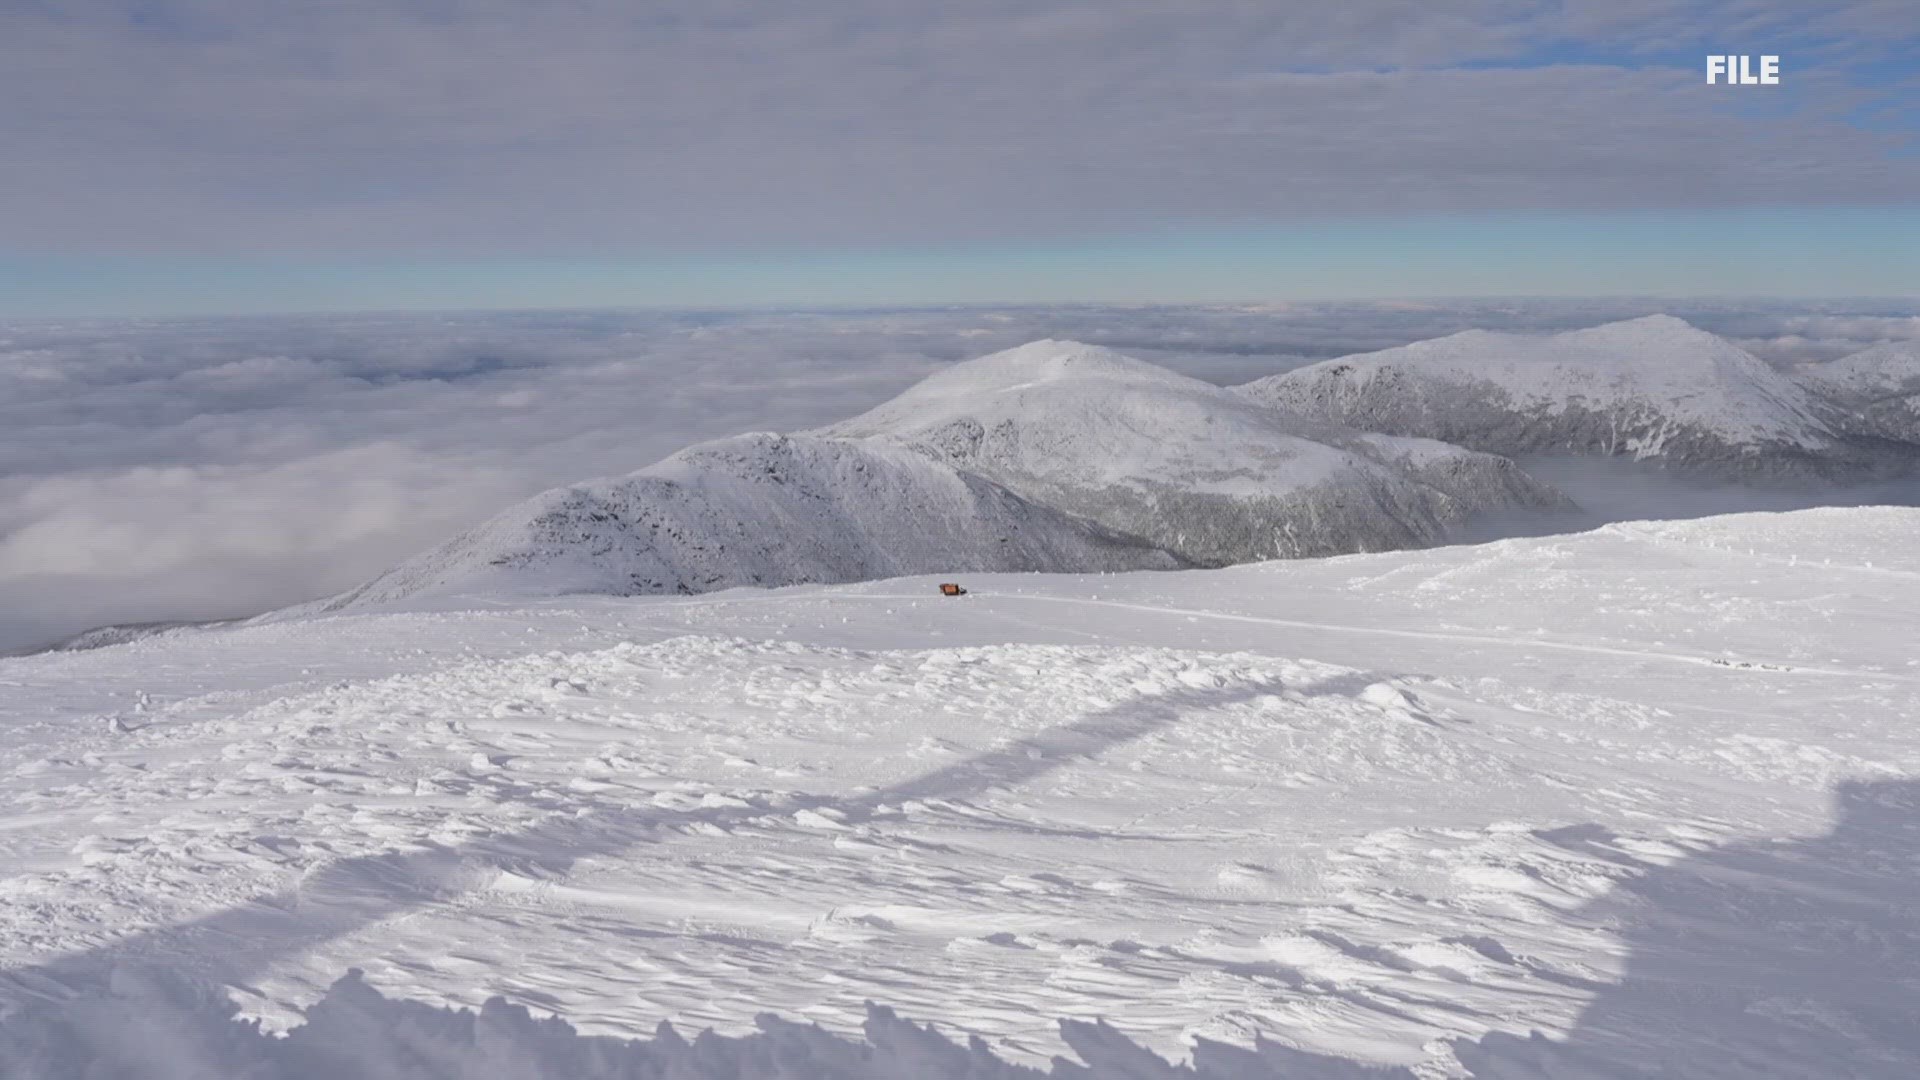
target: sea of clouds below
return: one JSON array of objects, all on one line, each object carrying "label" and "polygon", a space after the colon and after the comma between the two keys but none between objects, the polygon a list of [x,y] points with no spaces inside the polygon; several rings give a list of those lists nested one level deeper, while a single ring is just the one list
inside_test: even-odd
[{"label": "sea of clouds below", "polygon": [[689,443],[743,431],[804,429],[860,412],[949,363],[1049,335],[1101,343],[1225,385],[1311,362],[1472,328],[1554,330],[1666,310],[1733,339],[1775,364],[1830,359],[1884,340],[1920,338],[1920,305],[1862,301],[1805,305],[1620,300],[1278,305],[1259,307],[1097,307],[733,313],[544,313],[23,321],[0,324],[0,650],[28,647],[106,623],[217,618],[248,614],[340,590],[530,494],[561,483],[635,470]]}]

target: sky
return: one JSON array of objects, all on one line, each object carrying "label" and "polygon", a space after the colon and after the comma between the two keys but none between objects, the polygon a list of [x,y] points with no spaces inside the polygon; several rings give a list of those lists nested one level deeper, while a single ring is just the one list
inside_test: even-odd
[{"label": "sky", "polygon": [[[1920,23],[1909,0],[1366,0],[1337,4],[1236,0],[1053,2],[625,0],[344,0],[319,6],[241,0],[12,0],[0,21],[0,316],[416,309],[1212,301],[1451,295],[1920,295]],[[1780,87],[1707,86],[1706,54],[1779,54]]]}]

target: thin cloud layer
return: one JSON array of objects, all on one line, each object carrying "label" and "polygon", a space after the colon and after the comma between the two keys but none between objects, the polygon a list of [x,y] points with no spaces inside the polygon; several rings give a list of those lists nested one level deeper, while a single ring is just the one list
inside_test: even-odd
[{"label": "thin cloud layer", "polygon": [[[0,127],[13,197],[0,202],[0,233],[25,252],[514,253],[804,243],[860,244],[1094,230],[1129,220],[1325,212],[1908,203],[1920,185],[1920,160],[1896,153],[1913,133],[1896,116],[1904,92],[1886,65],[1920,34],[1906,5],[1863,0],[1824,5],[1819,19],[1789,0],[1471,0],[1465,3],[1244,4],[1235,0],[948,4],[837,0],[816,4],[567,2],[532,6],[499,3],[263,5],[231,0],[98,1],[16,7],[0,18]],[[1699,68],[1705,52],[1731,47],[1784,55],[1788,87],[1759,96],[1706,87]]]}]

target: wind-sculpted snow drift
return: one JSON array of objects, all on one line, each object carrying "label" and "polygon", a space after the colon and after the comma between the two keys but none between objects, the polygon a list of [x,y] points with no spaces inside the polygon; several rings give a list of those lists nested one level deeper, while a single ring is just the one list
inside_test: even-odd
[{"label": "wind-sculpted snow drift", "polygon": [[1920,447],[1863,438],[1832,423],[1833,411],[1798,384],[1733,344],[1670,316],[1658,315],[1548,336],[1470,331],[1384,351],[1332,360],[1256,381],[1238,389],[1249,400],[1374,431],[1441,439],[1499,454],[1570,453],[1629,456],[1679,474],[1718,479],[1863,481],[1910,473],[1920,461]]},{"label": "wind-sculpted snow drift", "polygon": [[[1600,984],[1570,1029],[1552,1036],[1524,1027],[1432,1041],[1475,1080],[1632,1080],[1682,1076],[1742,1080],[1820,1076],[1907,1080],[1916,1064],[1908,986],[1920,946],[1920,783],[1909,777],[1841,783],[1833,825],[1819,835],[1706,848],[1674,861],[1650,864],[1579,914],[1591,924],[1617,927],[1629,949],[1618,981]],[[1316,1080],[1410,1080],[1429,1073],[1291,1047],[1257,1033],[1237,1045],[1200,1036],[1173,1062],[1105,1022],[1063,1019],[1056,1024],[1062,1050],[1043,1066],[1007,1060],[984,1038],[950,1022],[920,1023],[868,1001],[858,1035],[762,1012],[750,1031],[725,1036],[710,1029],[688,1036],[664,1020],[645,1038],[584,1034],[563,1016],[542,1018],[496,994],[474,1011],[381,994],[355,969],[336,979],[283,1036],[262,1030],[217,983],[190,980],[160,964],[122,963],[100,980],[69,984],[0,1018],[0,1074],[12,1080],[62,1080],[93,1076],[244,1077],[256,1080],[609,1080],[646,1077],[727,1080]],[[1608,865],[1634,844],[1606,827],[1575,826],[1545,832],[1568,857]],[[1482,938],[1480,949],[1517,962]]]},{"label": "wind-sculpted snow drift", "polygon": [[334,610],[428,594],[697,593],[732,587],[851,581],[930,572],[1025,571],[1080,572],[1155,569],[1424,546],[1438,542],[1475,513],[1492,509],[1564,507],[1566,499],[1504,459],[1427,440],[1368,434],[1259,407],[1222,389],[1104,349],[1070,342],[1043,341],[957,365],[865,415],[817,432],[795,435],[752,434],[695,446],[632,475],[552,490],[318,608]]}]

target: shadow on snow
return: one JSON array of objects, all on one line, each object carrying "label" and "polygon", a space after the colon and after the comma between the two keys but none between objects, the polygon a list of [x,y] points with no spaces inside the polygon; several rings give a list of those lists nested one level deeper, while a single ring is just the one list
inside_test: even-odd
[{"label": "shadow on snow", "polygon": [[[474,844],[342,861],[287,893],[4,976],[17,1007],[0,1024],[0,1075],[23,1080],[222,1077],[267,1080],[540,1080],[660,1077],[813,1080],[1041,1077],[1049,1072],[1001,1061],[977,1038],[959,1042],[870,1004],[863,1040],[764,1015],[755,1034],[685,1038],[664,1023],[652,1039],[594,1037],[496,998],[476,1013],[384,998],[353,973],[339,980],[287,1037],[274,1036],[241,1019],[221,988],[246,982],[276,959],[446,897],[487,867],[551,876],[583,856],[618,853],[695,820],[722,824],[765,815],[766,810],[651,811],[573,818]],[[1851,781],[1837,789],[1837,823],[1823,836],[1731,846],[1652,870],[1595,904],[1583,918],[1622,926],[1630,954],[1622,982],[1602,988],[1567,1036],[1493,1034],[1451,1046],[1475,1078],[1517,1078],[1784,1077],[1908,1078],[1920,1075],[1920,780]],[[1180,692],[1112,708],[917,778],[857,797],[808,801],[858,821],[888,801],[965,798],[1034,780],[1071,759],[1098,754],[1161,729],[1189,709],[1223,707],[1279,688],[1251,684]],[[1055,1059],[1050,1075],[1148,1080],[1179,1077],[1413,1080],[1408,1070],[1355,1063],[1263,1042],[1248,1049],[1201,1041],[1187,1064],[1171,1065],[1106,1025],[1061,1021],[1061,1035],[1082,1063]],[[1584,825],[1558,831],[1557,842],[1617,860],[1607,829]],[[1303,688],[1308,693],[1354,693],[1343,678]]]},{"label": "shadow on snow", "polygon": [[[1623,980],[1601,989],[1564,1040],[1491,1034],[1473,1044],[1455,1043],[1455,1053],[1476,1077],[1500,1080],[1541,1077],[1568,1080],[1685,1077],[1691,1080],[1794,1078],[1910,1080],[1920,1076],[1920,780],[1846,781],[1835,792],[1835,825],[1822,836],[1730,846],[1651,871],[1600,901],[1586,915],[1623,925],[1628,952]],[[1602,845],[1607,831],[1591,827],[1560,831],[1569,846]]]}]

